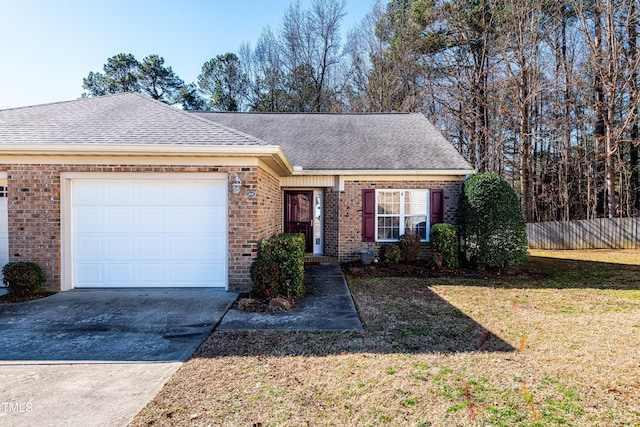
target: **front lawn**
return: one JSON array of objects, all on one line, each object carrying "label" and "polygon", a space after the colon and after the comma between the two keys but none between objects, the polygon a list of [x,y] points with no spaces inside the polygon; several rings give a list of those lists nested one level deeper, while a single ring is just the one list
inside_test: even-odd
[{"label": "front lawn", "polygon": [[640,426],[640,265],[640,251],[625,251],[623,258],[635,259],[636,263],[608,264],[605,253],[596,262],[533,257],[525,267],[510,274],[488,274],[470,278],[350,278],[349,285],[366,330],[362,332],[214,332],[193,358],[184,365],[158,395],[134,420],[133,426],[179,425],[274,426],[537,426],[562,425],[585,426]]}]

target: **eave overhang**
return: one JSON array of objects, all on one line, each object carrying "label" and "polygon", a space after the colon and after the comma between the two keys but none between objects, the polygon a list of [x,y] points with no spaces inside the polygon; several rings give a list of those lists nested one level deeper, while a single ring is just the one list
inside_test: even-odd
[{"label": "eave overhang", "polygon": [[271,145],[240,145],[224,146],[202,145],[157,145],[113,144],[69,143],[26,144],[20,143],[0,144],[0,165],[3,157],[9,157],[16,158],[21,157],[42,156],[59,157],[63,162],[65,157],[91,157],[95,156],[114,157],[154,157],[158,158],[197,157],[256,158],[263,162],[281,176],[292,175],[293,169],[280,147]]}]

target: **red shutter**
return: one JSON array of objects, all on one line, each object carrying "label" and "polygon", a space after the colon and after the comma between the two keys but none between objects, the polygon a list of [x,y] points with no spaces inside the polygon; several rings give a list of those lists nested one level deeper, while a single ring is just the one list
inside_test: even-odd
[{"label": "red shutter", "polygon": [[375,242],[375,237],[375,189],[364,189],[362,192],[362,242]]},{"label": "red shutter", "polygon": [[444,222],[444,209],[443,190],[431,190],[430,217],[430,225]]}]

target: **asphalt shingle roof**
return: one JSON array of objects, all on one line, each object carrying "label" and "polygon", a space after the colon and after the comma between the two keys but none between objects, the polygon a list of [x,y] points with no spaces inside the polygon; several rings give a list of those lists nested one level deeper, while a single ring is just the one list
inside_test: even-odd
[{"label": "asphalt shingle roof", "polygon": [[237,113],[185,112],[137,93],[126,93],[29,107],[0,110],[0,144],[99,144],[197,146],[280,146],[291,165],[311,171],[315,170],[446,171],[471,172],[472,168],[457,151],[422,114],[384,113],[377,114]]},{"label": "asphalt shingle roof", "polygon": [[196,115],[252,135],[272,145],[280,145],[292,166],[300,166],[305,170],[460,170],[468,173],[473,169],[457,151],[423,115],[418,113],[324,114],[296,113],[238,113],[190,112]]},{"label": "asphalt shingle roof", "polygon": [[120,94],[42,105],[4,110],[0,110],[0,144],[19,143],[28,144],[53,143],[157,145],[267,145],[263,141],[243,133],[195,116],[137,93]]}]

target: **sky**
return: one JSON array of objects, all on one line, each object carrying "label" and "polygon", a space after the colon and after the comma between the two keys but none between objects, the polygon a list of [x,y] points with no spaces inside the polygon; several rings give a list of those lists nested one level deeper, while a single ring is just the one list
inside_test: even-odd
[{"label": "sky", "polygon": [[[51,0],[0,0],[0,109],[10,108],[77,99],[83,93],[82,80],[91,71],[100,72],[108,58],[119,53],[132,53],[139,61],[151,54],[157,54],[165,58],[165,66],[171,66],[175,73],[187,83],[195,82],[203,64],[218,55],[237,51],[242,42],[249,42],[253,47],[264,27],[278,28],[286,8],[295,0],[109,0],[105,1]],[[371,8],[373,0],[347,0],[346,15],[342,22],[343,33],[361,21]],[[300,0],[306,10],[310,5],[312,0]]]}]

